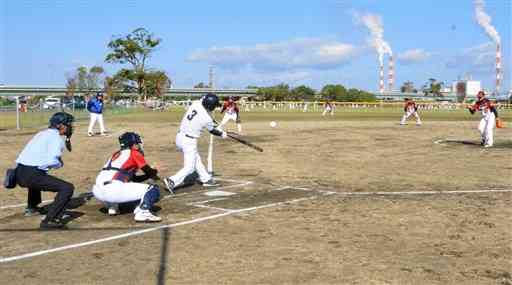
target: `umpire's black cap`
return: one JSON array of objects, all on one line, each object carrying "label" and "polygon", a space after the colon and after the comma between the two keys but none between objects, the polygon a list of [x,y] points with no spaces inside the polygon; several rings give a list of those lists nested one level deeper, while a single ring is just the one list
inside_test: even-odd
[{"label": "umpire's black cap", "polygon": [[49,125],[54,128],[58,126],[60,124],[62,124],[66,126],[70,126],[75,120],[73,116],[71,114],[64,112],[58,112],[54,114],[53,114],[51,118],[49,120]]}]

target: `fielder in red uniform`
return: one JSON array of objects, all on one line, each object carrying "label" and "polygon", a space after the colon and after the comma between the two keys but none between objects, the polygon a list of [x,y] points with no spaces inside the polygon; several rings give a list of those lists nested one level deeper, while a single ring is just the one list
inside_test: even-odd
[{"label": "fielder in red uniform", "polygon": [[489,99],[485,98],[485,94],[482,90],[477,95],[477,101],[472,105],[467,107],[472,115],[477,111],[481,111],[482,118],[479,124],[478,129],[481,136],[481,145],[487,148],[493,146],[493,133],[496,122],[498,115],[497,111],[493,103]]},{"label": "fielder in red uniform", "polygon": [[219,126],[221,129],[223,125],[225,125],[229,120],[233,120],[237,125],[238,133],[242,133],[242,127],[240,117],[240,111],[234,97],[230,96],[223,104],[223,106],[221,110],[221,114],[225,112],[225,114]]},{"label": "fielder in red uniform", "polygon": [[322,114],[322,116],[324,116],[328,113],[330,113],[331,116],[335,115],[334,114],[334,106],[330,101],[326,101],[324,104],[324,110]]},{"label": "fielder in red uniform", "polygon": [[418,109],[416,103],[412,100],[408,98],[405,98],[404,111],[405,112],[402,118],[400,123],[401,125],[405,125],[407,120],[410,116],[414,116],[416,119],[416,125],[418,125],[418,126],[422,124],[420,117],[417,111]]}]

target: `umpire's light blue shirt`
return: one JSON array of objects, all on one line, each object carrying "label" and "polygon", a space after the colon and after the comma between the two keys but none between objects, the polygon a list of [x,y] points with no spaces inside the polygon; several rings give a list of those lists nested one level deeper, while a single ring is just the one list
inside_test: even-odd
[{"label": "umpire's light blue shirt", "polygon": [[35,166],[46,171],[50,168],[59,168],[63,166],[60,160],[65,144],[57,129],[48,129],[38,133],[32,138],[19,155],[16,161],[16,163],[28,166]]}]

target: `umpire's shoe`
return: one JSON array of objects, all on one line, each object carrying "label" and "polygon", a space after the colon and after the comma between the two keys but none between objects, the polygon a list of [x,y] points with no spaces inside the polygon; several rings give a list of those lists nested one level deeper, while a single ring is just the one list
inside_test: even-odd
[{"label": "umpire's shoe", "polygon": [[166,187],[166,188],[170,193],[175,194],[174,190],[175,186],[174,182],[169,178],[164,178],[163,181]]},{"label": "umpire's shoe", "polygon": [[46,207],[26,207],[24,211],[24,216],[27,217],[35,216],[40,215],[46,215],[48,211]]},{"label": "umpire's shoe", "polygon": [[50,221],[43,220],[40,224],[40,229],[43,230],[61,230],[67,229],[66,225],[59,219],[55,219],[53,220],[48,220]]}]

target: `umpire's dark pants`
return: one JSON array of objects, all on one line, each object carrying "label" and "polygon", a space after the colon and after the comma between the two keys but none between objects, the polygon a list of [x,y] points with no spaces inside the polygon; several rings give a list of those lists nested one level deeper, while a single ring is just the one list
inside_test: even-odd
[{"label": "umpire's dark pants", "polygon": [[45,221],[49,221],[61,217],[65,209],[73,194],[74,188],[73,184],[47,174],[46,172],[35,167],[18,164],[16,171],[16,178],[17,184],[28,189],[27,207],[35,208],[39,204],[42,202],[41,191],[46,191],[57,192],[54,202],[49,206]]}]

